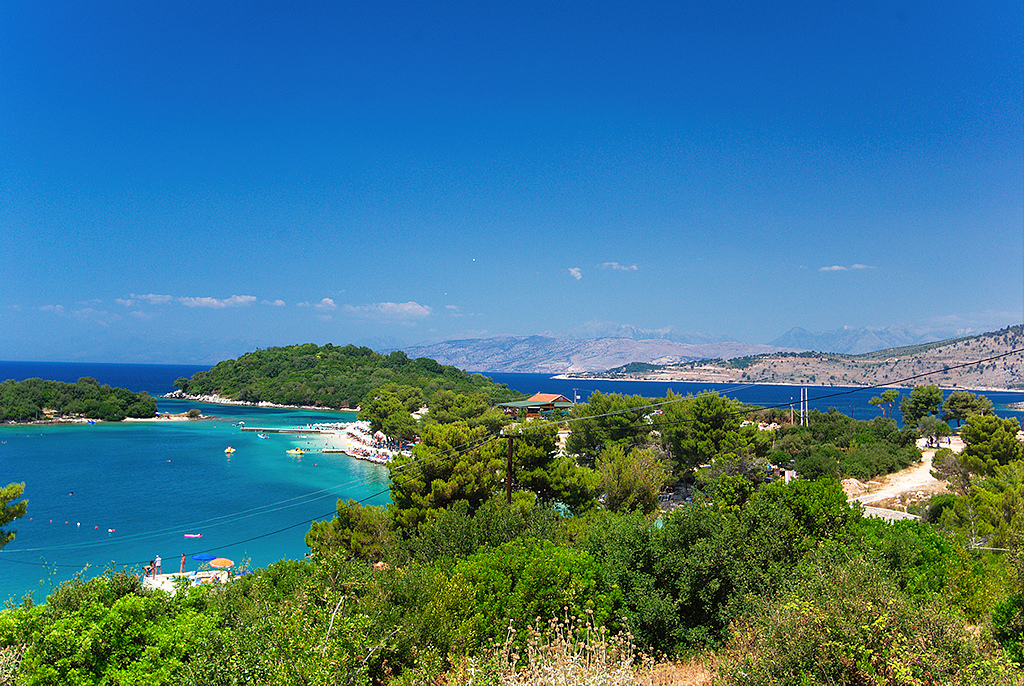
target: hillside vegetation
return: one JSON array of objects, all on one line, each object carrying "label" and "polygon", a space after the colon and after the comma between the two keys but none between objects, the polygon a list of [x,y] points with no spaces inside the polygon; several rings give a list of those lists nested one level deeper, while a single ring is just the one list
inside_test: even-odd
[{"label": "hillside vegetation", "polygon": [[[899,465],[919,431],[884,418],[859,422],[835,412],[810,412],[810,426],[757,427],[785,422],[783,412],[747,407],[713,393],[655,399],[596,393],[565,416],[512,424],[492,407],[440,390],[430,411],[415,426],[423,441],[389,465],[392,504],[382,508],[339,500],[333,520],[313,522],[306,535],[309,559],[279,562],[223,585],[181,586],[174,596],[143,588],[137,576],[116,572],[64,584],[40,606],[27,599],[0,612],[0,683],[53,683],[438,685],[443,684],[669,684],[651,670],[654,661],[706,656],[717,685],[821,684],[996,685],[1021,683],[1024,658],[1024,514],[1024,464],[1015,421],[974,413],[965,420],[963,456],[946,451],[937,462],[955,488],[922,508],[923,520],[892,523],[866,518],[833,478],[777,480],[765,457],[829,475],[865,468],[870,475]],[[389,400],[375,407],[382,421],[409,409]],[[505,495],[508,448],[512,450],[511,498]],[[677,484],[669,505],[664,483]],[[562,450],[558,430],[572,430]]]},{"label": "hillside vegetation", "polygon": [[[928,377],[928,381],[947,388],[983,388],[1024,389],[1024,324],[980,335],[857,355],[812,352],[796,353],[777,353],[701,361],[639,369],[627,365],[593,376],[664,381],[694,381],[732,383],[744,382],[827,385],[914,385],[907,379],[935,370],[943,370]],[[978,361],[996,358],[990,361],[973,364]]]},{"label": "hillside vegetation", "polygon": [[383,356],[366,347],[305,344],[256,350],[233,360],[222,361],[209,370],[196,373],[190,379],[179,378],[174,386],[187,396],[214,395],[243,402],[322,407],[335,409],[354,408],[360,405],[372,390],[390,384],[419,388],[427,400],[437,391],[446,390],[461,394],[483,393],[491,402],[518,399],[521,395],[478,374],[471,374],[426,358],[411,359],[399,350]]}]

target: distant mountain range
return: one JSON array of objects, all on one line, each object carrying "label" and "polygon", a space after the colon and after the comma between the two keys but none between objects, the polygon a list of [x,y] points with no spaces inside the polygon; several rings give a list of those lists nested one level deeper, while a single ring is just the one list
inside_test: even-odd
[{"label": "distant mountain range", "polygon": [[618,368],[631,363],[670,365],[709,359],[728,359],[769,353],[811,351],[852,355],[925,344],[960,336],[965,333],[898,327],[874,328],[846,328],[829,332],[811,332],[802,328],[794,328],[767,344],[753,344],[729,340],[725,337],[711,334],[678,331],[669,327],[661,329],[645,329],[608,322],[592,321],[564,335],[502,336],[444,341],[401,348],[410,357],[425,357],[469,371],[536,373],[564,373],[597,372]]},{"label": "distant mountain range", "polygon": [[840,353],[854,355],[888,349],[929,343],[964,335],[964,332],[941,331],[933,329],[915,329],[900,327],[872,328],[846,328],[829,332],[811,332],[797,326],[769,343],[771,345],[782,349]]},{"label": "distant mountain range", "polygon": [[713,343],[681,343],[666,338],[640,339],[621,337],[605,337],[590,339],[548,336],[496,336],[485,338],[446,341],[429,345],[402,347],[403,351],[411,357],[428,357],[441,363],[472,371],[539,373],[593,372],[618,367],[631,362],[644,362],[662,365],[673,364],[707,358],[733,357],[779,351],[775,346],[724,341]]}]

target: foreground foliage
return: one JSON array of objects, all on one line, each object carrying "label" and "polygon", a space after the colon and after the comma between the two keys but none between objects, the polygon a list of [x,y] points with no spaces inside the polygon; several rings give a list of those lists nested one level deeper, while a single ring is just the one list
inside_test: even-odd
[{"label": "foreground foliage", "polygon": [[[1012,683],[1020,677],[992,637],[1014,655],[1020,639],[1019,587],[1014,574],[989,575],[1004,558],[965,549],[926,523],[909,521],[893,525],[866,519],[847,504],[837,481],[762,485],[742,506],[688,505],[662,518],[600,510],[569,518],[523,493],[511,504],[496,496],[471,509],[460,503],[435,511],[409,530],[385,509],[343,504],[344,517],[308,561],[283,561],[222,586],[183,588],[173,597],[141,589],[137,577],[119,573],[64,584],[40,607],[28,603],[0,612],[0,649],[24,683],[118,683],[427,684],[474,674],[474,683],[525,683],[527,676],[587,667],[611,683],[631,683],[619,667],[646,664],[640,654],[679,658],[719,648],[719,678],[724,683]],[[990,598],[978,620],[993,631],[968,632],[966,612],[976,612],[977,597]],[[995,582],[1004,584],[979,596],[971,590]],[[611,650],[613,635],[633,652]]]},{"label": "foreground foliage", "polygon": [[[1024,529],[1024,464],[1004,449],[1007,426],[970,415],[970,450],[961,457],[940,449],[934,468],[949,470],[958,488],[929,507],[928,522],[864,520],[860,506],[848,503],[835,474],[885,471],[915,457],[916,428],[900,429],[887,417],[859,423],[834,411],[811,414],[811,425],[760,431],[754,421],[775,422],[782,417],[711,394],[652,400],[600,394],[571,412],[572,435],[562,451],[556,422],[508,423],[482,392],[427,391],[389,381],[372,390],[366,409],[375,420],[401,428],[422,401],[431,409],[413,425],[422,442],[390,464],[392,505],[383,508],[339,501],[334,519],[313,524],[306,536],[312,559],[280,562],[221,586],[182,588],[172,597],[142,589],[136,577],[117,572],[64,584],[41,607],[28,602],[0,613],[0,676],[25,683],[382,684],[581,682],[628,684],[650,676],[650,656],[681,660],[716,651],[719,683],[927,684],[1019,683],[1024,631],[1020,546]],[[773,463],[791,463],[822,478],[773,483]],[[694,495],[662,513],[659,489],[667,481]],[[997,544],[1010,552],[979,550],[979,543]],[[514,466],[505,474],[510,447]]]}]

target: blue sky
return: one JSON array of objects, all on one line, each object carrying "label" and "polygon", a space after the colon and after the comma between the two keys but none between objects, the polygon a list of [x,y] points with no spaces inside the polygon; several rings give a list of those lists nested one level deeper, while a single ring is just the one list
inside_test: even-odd
[{"label": "blue sky", "polygon": [[5,0],[0,12],[0,359],[208,363],[261,347],[307,342],[393,347],[449,338],[567,332],[594,321],[713,334],[747,342],[768,342],[789,329],[906,326],[968,332],[995,329],[1024,319],[1024,7],[1021,2],[462,3],[458,2],[155,3]]}]

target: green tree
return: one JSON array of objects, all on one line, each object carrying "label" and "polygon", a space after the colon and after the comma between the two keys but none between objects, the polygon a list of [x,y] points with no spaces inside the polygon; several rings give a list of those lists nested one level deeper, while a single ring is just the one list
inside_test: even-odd
[{"label": "green tree", "polygon": [[[546,504],[557,502],[567,506],[576,513],[589,509],[596,495],[598,478],[592,469],[578,465],[572,456],[562,454],[559,450],[557,428],[555,424],[548,423],[537,426],[526,426],[522,432],[513,434],[513,465],[514,471],[513,488],[527,490],[535,494],[539,501]],[[499,440],[483,449],[507,457],[507,441]]]},{"label": "green tree", "polygon": [[572,431],[567,442],[567,451],[577,456],[582,464],[592,467],[601,451],[614,445],[621,445],[625,450],[646,445],[649,440],[651,429],[647,416],[652,400],[634,396],[623,396],[619,394],[605,394],[594,391],[585,403],[576,404],[570,413]]},{"label": "green tree", "polygon": [[976,414],[991,414],[993,407],[992,402],[985,396],[972,394],[968,391],[953,391],[942,406],[943,414],[941,418],[945,421],[955,420],[959,428],[961,422]]},{"label": "green tree", "polygon": [[605,497],[605,508],[615,512],[626,512],[638,510],[644,513],[651,513],[658,508],[658,494],[668,478],[668,471],[655,451],[650,448],[636,449],[626,452],[619,444],[603,450],[597,461],[597,470],[600,475]]},{"label": "green tree", "polygon": [[334,552],[345,558],[351,557],[374,562],[382,560],[394,536],[390,527],[390,521],[387,509],[383,507],[365,506],[351,499],[345,503],[339,500],[337,506],[337,516],[331,520],[314,522],[305,537],[306,544],[315,556],[322,558]]},{"label": "green tree", "polygon": [[664,447],[677,463],[679,472],[720,459],[730,461],[753,454],[753,435],[756,430],[753,426],[741,427],[743,413],[740,403],[715,393],[701,393],[693,398],[684,398],[681,402],[667,405],[664,415],[659,423]]},{"label": "green tree", "polygon": [[[25,484],[21,483],[12,483],[0,489],[0,526],[3,527],[11,523],[25,514],[27,509],[27,499],[19,502],[12,502],[22,497]],[[0,546],[1,548],[15,538],[16,530],[6,530],[0,527]]]},{"label": "green tree", "polygon": [[[427,424],[422,427],[422,443],[414,447],[410,456],[399,455],[388,464],[391,475],[391,498],[398,510],[396,520],[402,527],[413,528],[425,517],[427,510],[446,508],[457,501],[464,500],[474,509],[498,489],[505,470],[505,461],[498,442],[493,440],[483,426],[471,428],[463,421],[446,424]],[[483,449],[487,443],[493,444],[490,450]]]},{"label": "green tree", "polygon": [[898,390],[894,389],[887,389],[878,396],[872,397],[868,403],[881,408],[883,418],[891,418],[892,409],[900,394]]},{"label": "green tree", "polygon": [[938,414],[943,402],[943,394],[941,389],[935,385],[915,386],[908,396],[904,396],[899,408],[903,416],[904,424],[908,426],[916,426],[921,418],[928,415]]},{"label": "green tree", "polygon": [[1020,426],[1016,418],[1003,419],[993,415],[971,415],[960,432],[966,446],[963,454],[969,468],[974,473],[987,476],[993,474],[997,466],[1021,459],[1022,453],[1022,444],[1017,438]]}]

